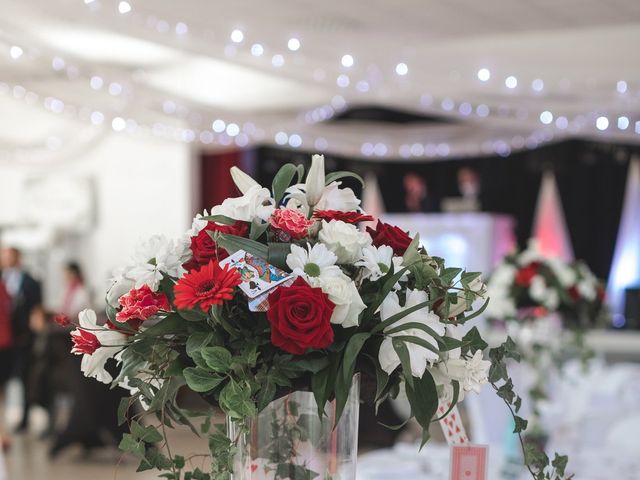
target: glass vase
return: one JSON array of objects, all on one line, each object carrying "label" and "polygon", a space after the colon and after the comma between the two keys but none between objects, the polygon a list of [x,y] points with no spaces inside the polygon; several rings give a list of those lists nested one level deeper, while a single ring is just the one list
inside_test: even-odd
[{"label": "glass vase", "polygon": [[327,402],[324,417],[318,418],[318,407],[312,391],[295,391],[273,401],[255,417],[247,419],[244,431],[234,422],[227,420],[227,433],[232,440],[237,440],[237,453],[234,459],[232,480],[355,480],[356,471],[360,387],[359,374],[353,380],[348,399],[343,412],[336,425],[336,414],[335,401]]}]

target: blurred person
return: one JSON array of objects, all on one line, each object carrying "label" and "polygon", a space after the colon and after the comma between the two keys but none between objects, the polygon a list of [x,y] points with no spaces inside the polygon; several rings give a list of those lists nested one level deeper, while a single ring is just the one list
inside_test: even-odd
[{"label": "blurred person", "polygon": [[[12,356],[12,333],[11,326],[12,308],[11,299],[2,281],[0,281],[0,399],[4,405],[4,390],[7,382],[11,376]],[[0,444],[4,450],[9,446],[9,441],[4,432],[4,427],[0,422]]]},{"label": "blurred person", "polygon": [[480,203],[481,190],[482,186],[480,176],[476,170],[470,167],[461,167],[457,172],[457,182],[459,194],[464,198]]},{"label": "blurred person", "polygon": [[20,249],[12,247],[5,247],[0,250],[0,259],[1,277],[5,287],[11,299],[12,308],[11,315],[12,345],[12,356],[11,360],[12,368],[11,376],[18,378],[23,383],[23,416],[16,430],[22,431],[27,429],[29,417],[29,400],[31,396],[29,390],[29,377],[32,364],[32,351],[34,339],[34,335],[30,327],[30,318],[35,309],[41,305],[42,297],[40,284],[22,268]]},{"label": "blurred person", "polygon": [[89,291],[85,284],[81,268],[77,262],[71,261],[66,264],[64,273],[65,287],[62,298],[54,311],[38,308],[33,311],[31,318],[31,328],[37,334],[34,349],[34,365],[30,380],[30,391],[32,395],[30,403],[39,405],[47,409],[49,420],[48,427],[42,436],[54,434],[57,421],[57,402],[59,394],[72,393],[68,376],[73,374],[78,369],[71,352],[72,344],[70,334],[70,321],[74,321],[82,310],[90,307],[90,296]]},{"label": "blurred person", "polygon": [[405,191],[405,203],[406,209],[410,212],[436,212],[440,209],[438,203],[433,197],[429,195],[427,183],[423,177],[413,172],[409,172],[403,176],[403,184]]}]

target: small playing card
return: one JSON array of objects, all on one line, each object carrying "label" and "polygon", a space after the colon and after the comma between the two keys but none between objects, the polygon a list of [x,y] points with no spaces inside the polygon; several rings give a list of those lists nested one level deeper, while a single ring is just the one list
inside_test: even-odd
[{"label": "small playing card", "polygon": [[[439,422],[446,440],[449,445],[462,445],[468,443],[468,438],[457,407],[455,405],[443,420],[442,418]],[[445,404],[441,402],[436,413],[440,416],[444,415],[449,408],[451,404]]]},{"label": "small playing card", "polygon": [[487,480],[487,469],[488,449],[488,445],[465,445],[463,446],[455,445],[451,447],[451,480]]},{"label": "small playing card", "polygon": [[[250,311],[257,312],[266,312],[269,308],[269,304],[268,297],[272,292],[271,288],[270,290],[254,298],[249,300],[248,305]],[[286,287],[291,285],[295,280],[293,277],[287,279],[283,282],[279,284],[279,287]]]},{"label": "small playing card", "polygon": [[237,269],[241,276],[242,282],[239,287],[249,298],[253,299],[265,293],[292,277],[290,274],[243,250],[240,250],[220,262],[223,266],[228,264]]}]

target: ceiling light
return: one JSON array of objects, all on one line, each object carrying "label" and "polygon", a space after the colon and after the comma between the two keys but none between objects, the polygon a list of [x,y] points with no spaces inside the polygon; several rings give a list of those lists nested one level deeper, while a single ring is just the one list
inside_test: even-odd
[{"label": "ceiling light", "polygon": [[63,70],[65,66],[65,62],[62,58],[58,57],[54,57],[52,60],[52,68],[57,71]]},{"label": "ceiling light", "polygon": [[238,125],[234,123],[229,123],[226,128],[226,132],[230,137],[234,137],[238,135],[240,133],[240,129]]},{"label": "ceiling light", "polygon": [[126,127],[126,121],[121,117],[115,117],[112,121],[112,128],[116,131],[121,131],[125,129]]},{"label": "ceiling light", "polygon": [[95,111],[91,113],[90,118],[92,124],[96,125],[100,125],[102,124],[104,120],[104,116],[101,112],[97,111]]},{"label": "ceiling light", "polygon": [[217,119],[212,122],[212,130],[217,133],[221,133],[225,131],[226,127],[226,123],[222,120],[221,119]]},{"label": "ceiling light", "polygon": [[606,130],[609,126],[609,122],[608,118],[604,116],[601,116],[596,119],[596,128],[601,131],[602,131]]},{"label": "ceiling light", "polygon": [[296,134],[292,134],[289,138],[288,142],[291,147],[297,148],[301,146],[302,144],[302,140],[300,135]]},{"label": "ceiling light", "polygon": [[15,60],[20,58],[23,54],[24,53],[22,48],[14,45],[10,47],[10,54],[11,58]]},{"label": "ceiling light", "polygon": [[130,12],[132,10],[131,5],[126,1],[124,0],[119,2],[118,6],[118,10],[121,14],[125,14]]},{"label": "ceiling light", "polygon": [[486,117],[489,115],[490,111],[489,107],[485,104],[481,104],[476,107],[476,114],[480,117]]},{"label": "ceiling light", "polygon": [[279,67],[283,66],[285,62],[283,56],[279,54],[277,54],[272,57],[272,65],[275,67]]},{"label": "ceiling light", "polygon": [[264,52],[264,48],[261,44],[257,43],[251,46],[251,53],[252,55],[257,57],[261,56]]},{"label": "ceiling light", "polygon": [[296,51],[300,49],[301,45],[301,44],[298,38],[293,37],[288,40],[288,41],[287,45],[289,50],[292,51]]},{"label": "ceiling light", "polygon": [[348,87],[350,83],[350,80],[348,76],[344,74],[340,74],[337,78],[336,83],[339,87],[344,88]]},{"label": "ceiling light", "polygon": [[491,76],[491,75],[490,71],[486,68],[482,68],[478,70],[477,74],[477,78],[481,81],[485,82],[489,80]]},{"label": "ceiling light", "polygon": [[92,76],[90,80],[90,87],[95,90],[100,90],[103,86],[104,82],[102,78],[98,76]]},{"label": "ceiling light", "polygon": [[510,76],[505,79],[505,86],[510,89],[513,89],[517,87],[518,83],[518,82],[517,78],[513,76]]},{"label": "ceiling light", "polygon": [[277,132],[274,138],[275,142],[279,145],[285,145],[288,141],[288,136],[285,132],[281,131]]},{"label": "ceiling light", "polygon": [[569,123],[567,118],[563,116],[560,116],[556,119],[555,124],[558,129],[565,129],[568,127],[568,123]]},{"label": "ceiling light", "polygon": [[353,66],[354,62],[354,60],[353,56],[349,54],[346,54],[342,56],[341,60],[341,64],[345,67],[349,68],[349,67]]},{"label": "ceiling light", "polygon": [[396,73],[401,76],[405,76],[408,72],[408,67],[406,63],[400,62],[402,63],[398,63],[395,68]]},{"label": "ceiling light", "polygon": [[533,90],[537,92],[541,92],[542,91],[544,87],[544,83],[542,79],[534,79],[531,85]]},{"label": "ceiling light", "polygon": [[546,125],[550,124],[553,120],[553,114],[549,111],[544,111],[540,114],[539,118],[542,123]]},{"label": "ceiling light", "polygon": [[236,30],[233,30],[230,37],[233,42],[236,43],[240,43],[244,40],[244,35],[242,31],[238,29],[234,29]]},{"label": "ceiling light", "polygon": [[630,123],[628,117],[624,116],[620,116],[617,120],[617,125],[619,129],[623,130],[627,129]]},{"label": "ceiling light", "polygon": [[188,32],[188,27],[185,23],[181,22],[178,22],[175,27],[175,30],[176,34],[181,35],[186,35]]},{"label": "ceiling light", "polygon": [[616,88],[619,93],[621,93],[621,94],[626,92],[628,87],[627,82],[623,80],[621,80],[617,82]]}]

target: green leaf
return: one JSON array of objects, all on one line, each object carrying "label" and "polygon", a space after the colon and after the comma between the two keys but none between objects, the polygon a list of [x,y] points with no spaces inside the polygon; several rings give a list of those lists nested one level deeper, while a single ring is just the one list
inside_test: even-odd
[{"label": "green leaf", "polygon": [[359,175],[355,173],[347,171],[338,171],[329,173],[325,177],[325,185],[329,185],[329,184],[342,178],[350,177],[355,179],[364,187],[365,184],[363,178]]},{"label": "green leaf", "polygon": [[383,321],[379,323],[373,328],[371,333],[377,333],[385,329],[399,320],[403,318],[412,313],[422,309],[430,307],[434,302],[433,300],[428,300],[402,310]]},{"label": "green leaf", "polygon": [[201,350],[202,357],[209,368],[215,372],[221,373],[225,373],[230,370],[232,361],[232,356],[230,352],[223,347],[217,346],[212,347],[206,347]]},{"label": "green leaf", "polygon": [[350,338],[344,351],[342,370],[343,372],[343,379],[350,387],[354,372],[357,358],[364,344],[371,336],[368,332],[364,332],[360,333],[356,333]]},{"label": "green leaf", "polygon": [[123,424],[127,421],[127,417],[128,411],[131,405],[132,399],[130,396],[121,398],[117,412],[117,420],[119,426]]},{"label": "green leaf", "polygon": [[262,411],[273,399],[275,395],[276,391],[276,385],[274,380],[272,376],[267,375],[258,393],[256,401],[258,411]]},{"label": "green leaf", "polygon": [[210,391],[217,387],[225,378],[214,374],[200,367],[189,367],[184,369],[183,374],[188,385],[193,391],[201,393]]},{"label": "green leaf", "polygon": [[555,455],[554,459],[551,463],[553,468],[555,468],[558,475],[563,476],[565,475],[565,472],[568,461],[568,457],[566,455],[564,456],[558,455],[556,452]]},{"label": "green leaf", "polygon": [[191,357],[194,351],[199,351],[203,348],[209,345],[214,336],[213,332],[195,332],[188,337],[186,344],[186,351],[187,355]]},{"label": "green leaf", "polygon": [[301,183],[304,176],[305,171],[305,167],[304,164],[299,164],[296,166],[297,172],[297,179],[296,183]]},{"label": "green leaf", "polygon": [[278,205],[283,197],[286,190],[289,187],[294,176],[298,170],[296,166],[290,163],[287,163],[281,167],[274,177],[273,179],[272,186],[273,197],[275,201],[276,205]]},{"label": "green leaf", "polygon": [[135,456],[139,458],[143,458],[145,454],[145,447],[144,442],[135,439],[134,436],[125,432],[119,445],[119,449],[125,452],[130,453]]},{"label": "green leaf", "polygon": [[454,278],[458,276],[462,271],[463,269],[462,268],[454,267],[448,267],[450,268],[446,268],[441,272],[440,277],[441,281],[445,284],[450,284],[452,283]]},{"label": "green leaf", "polygon": [[413,386],[413,377],[411,368],[410,357],[408,349],[405,343],[397,338],[393,337],[392,341],[392,345],[400,360],[404,378],[408,388]]},{"label": "green leaf", "polygon": [[256,240],[264,234],[268,227],[269,223],[256,219],[255,218],[251,224],[249,238],[252,240]]},{"label": "green leaf", "polygon": [[212,215],[208,216],[204,216],[200,217],[202,220],[215,222],[216,223],[224,225],[233,225],[235,224],[237,220],[231,218],[223,215]]},{"label": "green leaf", "polygon": [[155,468],[159,470],[166,470],[172,468],[173,462],[156,448],[155,447],[151,447],[147,449],[144,457],[141,461],[136,471],[141,472]]},{"label": "green leaf", "polygon": [[442,341],[446,338],[451,338],[449,337],[442,337],[430,327],[424,323],[416,322],[407,322],[400,325],[390,328],[384,332],[386,335],[390,335],[411,329],[417,329],[423,331],[433,338],[438,342]]},{"label": "green leaf", "polygon": [[434,420],[434,422],[442,420],[447,417],[456,405],[458,401],[460,389],[460,385],[458,381],[452,380],[453,393],[452,400],[448,409],[439,417]]},{"label": "green leaf", "polygon": [[141,335],[149,337],[160,337],[166,335],[184,333],[185,329],[184,319],[175,314],[168,315],[157,323],[139,332]]},{"label": "green leaf", "polygon": [[207,314],[199,310],[194,310],[177,310],[177,314],[185,320],[192,322],[198,322],[203,321],[207,319]]},{"label": "green leaf", "polygon": [[463,351],[464,355],[468,352],[474,353],[478,350],[484,351],[488,346],[488,345],[483,339],[477,328],[475,326],[470,330],[463,336],[462,340],[465,344]]},{"label": "green leaf", "polygon": [[413,413],[417,421],[423,429],[428,430],[432,419],[437,411],[439,401],[435,381],[427,369],[421,378],[414,378],[413,385],[406,384],[406,394]]},{"label": "green leaf", "polygon": [[312,480],[316,478],[319,474],[303,466],[290,463],[281,463],[277,465],[275,478],[287,479],[294,480]]},{"label": "green leaf", "polygon": [[462,315],[457,317],[456,323],[461,324],[463,324],[470,320],[471,320],[477,317],[483,313],[487,307],[488,304],[490,299],[488,298],[487,298],[481,307],[473,312],[466,316]]},{"label": "green leaf", "polygon": [[431,343],[426,340],[422,338],[411,335],[399,335],[392,338],[402,341],[415,344],[427,349],[439,355],[439,351],[437,347],[434,347]]},{"label": "green leaf", "polygon": [[267,249],[267,259],[268,263],[284,270],[288,270],[290,268],[287,266],[286,259],[287,255],[291,252],[291,244],[287,243],[279,243],[269,242]]},{"label": "green leaf", "polygon": [[247,385],[243,385],[239,383],[232,378],[222,390],[220,394],[219,403],[223,411],[232,418],[237,419],[243,419],[255,415],[256,411],[255,405],[251,400],[251,390]]},{"label": "green leaf", "polygon": [[512,417],[514,418],[515,425],[513,433],[520,433],[527,429],[528,421],[516,415],[516,416]]},{"label": "green leaf", "polygon": [[259,242],[246,238],[230,234],[226,234],[218,232],[209,232],[213,239],[217,244],[219,246],[225,249],[231,255],[239,250],[243,250],[256,256],[268,261],[268,246]]}]

